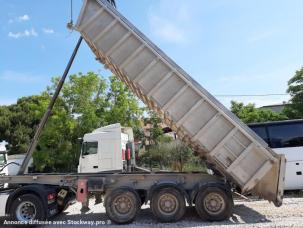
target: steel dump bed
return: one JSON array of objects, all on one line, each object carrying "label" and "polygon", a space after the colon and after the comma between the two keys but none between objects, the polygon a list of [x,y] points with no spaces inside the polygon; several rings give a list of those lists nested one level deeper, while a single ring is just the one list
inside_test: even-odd
[{"label": "steel dump bed", "polygon": [[273,152],[264,141],[260,138],[208,92],[183,70],[105,0],[85,0],[75,28],[79,31],[98,59],[116,75],[151,109],[157,112],[163,119],[167,125],[177,132],[179,138],[226,176],[226,178],[241,189],[243,193],[253,193],[278,205],[282,202],[285,165],[285,157]]}]

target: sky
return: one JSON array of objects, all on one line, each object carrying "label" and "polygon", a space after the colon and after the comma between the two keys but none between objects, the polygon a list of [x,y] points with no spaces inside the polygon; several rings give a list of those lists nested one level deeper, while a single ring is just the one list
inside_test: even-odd
[{"label": "sky", "polygon": [[[299,0],[284,1],[280,0],[252,0],[248,1],[234,0],[116,0],[119,11],[207,90],[226,106],[230,107],[230,101],[234,100],[246,103],[254,103],[258,106],[277,104],[289,99],[288,95],[270,96],[229,96],[239,95],[286,94],[287,82],[303,64],[303,13],[303,1]],[[0,106],[15,103],[19,97],[41,93],[50,83],[50,79],[54,76],[60,76],[63,72],[79,36],[79,32],[67,30],[66,25],[70,18],[70,0],[0,0]],[[100,72],[105,77],[111,75],[95,58],[87,45],[83,42],[69,74],[92,71]],[[73,0],[73,19],[75,22],[82,5],[82,0]]]}]

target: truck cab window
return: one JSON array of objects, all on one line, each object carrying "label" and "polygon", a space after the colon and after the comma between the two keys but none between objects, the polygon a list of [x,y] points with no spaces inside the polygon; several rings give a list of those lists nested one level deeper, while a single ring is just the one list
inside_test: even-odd
[{"label": "truck cab window", "polygon": [[82,155],[86,155],[97,154],[98,148],[98,142],[84,142],[82,145]]}]

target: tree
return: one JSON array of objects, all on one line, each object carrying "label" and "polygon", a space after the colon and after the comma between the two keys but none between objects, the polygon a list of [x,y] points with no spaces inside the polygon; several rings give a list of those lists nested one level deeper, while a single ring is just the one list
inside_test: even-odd
[{"label": "tree", "polygon": [[17,103],[12,105],[6,106],[2,106],[0,109],[0,140],[6,140],[8,143],[9,141],[8,148],[10,154],[18,154],[26,152],[31,138],[33,137],[35,130],[38,125],[43,113],[45,108],[48,103],[48,98],[43,95],[33,96],[25,97],[18,99]]},{"label": "tree", "polygon": [[191,149],[180,141],[178,140],[175,141],[171,143],[171,148],[169,160],[170,160],[172,164],[171,163],[172,170],[181,172],[184,171],[184,167],[185,165],[193,155],[193,153]]},{"label": "tree", "polygon": [[[60,95],[57,100],[51,115],[40,138],[37,148],[33,155],[36,171],[76,171],[80,151],[78,142],[78,138],[83,137],[84,134],[92,131],[92,130],[105,125],[118,122],[125,126],[134,127],[138,127],[143,113],[138,101],[130,91],[118,80],[113,76],[108,80],[93,72],[89,72],[85,74],[80,73],[76,75],[71,75],[66,82]],[[43,114],[57,85],[59,78],[53,78],[52,83],[45,92],[38,95],[20,98],[16,104],[5,106],[0,106],[0,140],[6,140],[9,144],[9,154],[25,153]]]},{"label": "tree", "polygon": [[296,119],[303,118],[303,66],[300,70],[296,71],[295,75],[288,81],[288,87],[287,92],[291,95],[290,104],[286,105],[286,109],[285,107],[284,112],[290,119]]},{"label": "tree", "polygon": [[144,135],[144,137],[143,141],[148,143],[147,147],[158,144],[161,140],[164,133],[162,128],[161,125],[162,121],[159,117],[156,112],[152,111],[148,111],[148,117],[146,118],[144,118],[143,123],[145,127],[146,125],[147,134]]},{"label": "tree", "polygon": [[134,127],[140,125],[140,120],[144,109],[139,106],[139,101],[129,89],[115,76],[111,76],[109,79],[110,84],[109,89],[106,100],[108,104],[105,119],[106,124],[111,124],[119,122],[124,126]]},{"label": "tree", "polygon": [[197,156],[194,153],[190,148],[178,140],[174,140],[170,137],[165,137],[161,136],[161,140],[158,143],[151,146],[148,151],[143,151],[140,156],[141,165],[148,167],[151,169],[156,168],[163,170],[176,171],[180,172],[187,171],[206,171],[206,167],[203,161]]},{"label": "tree", "polygon": [[12,113],[11,112],[7,106],[0,106],[0,141],[2,141],[10,135],[11,123],[11,121],[10,123]]},{"label": "tree", "polygon": [[[76,120],[69,113],[68,107],[60,95],[57,101],[52,112],[52,114],[46,125],[44,130],[40,138],[39,143],[33,155],[34,163],[36,171],[40,171],[63,172],[67,170],[75,170],[75,164],[71,161],[73,161],[73,156],[75,152],[73,149],[73,133],[76,127]],[[44,94],[49,97],[48,102],[51,97],[45,91]]]},{"label": "tree", "polygon": [[[93,130],[97,126],[101,126],[105,124],[104,116],[107,106],[106,99],[107,93],[106,95],[107,84],[105,79],[93,72],[88,72],[87,74],[77,73],[79,74],[70,75],[67,82],[64,84],[60,98],[62,99],[68,110],[68,114],[72,116],[77,120],[76,133],[82,135]],[[59,78],[52,78],[52,86],[48,87],[48,93],[52,94],[54,91],[59,80]]]},{"label": "tree", "polygon": [[260,109],[256,108],[254,104],[251,104],[245,105],[241,102],[239,103],[235,101],[231,101],[231,111],[239,118],[245,123],[249,123],[264,122],[269,121],[284,120],[288,119],[287,116],[282,113],[277,113],[272,111],[268,109]]}]

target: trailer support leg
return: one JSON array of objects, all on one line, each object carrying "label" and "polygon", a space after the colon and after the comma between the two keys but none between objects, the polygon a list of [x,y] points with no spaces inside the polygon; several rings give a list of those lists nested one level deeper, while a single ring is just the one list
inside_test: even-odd
[{"label": "trailer support leg", "polygon": [[90,210],[89,207],[89,198],[87,182],[89,182],[85,179],[79,179],[77,182],[77,190],[76,197],[77,201],[82,203],[81,213],[85,213]]}]

